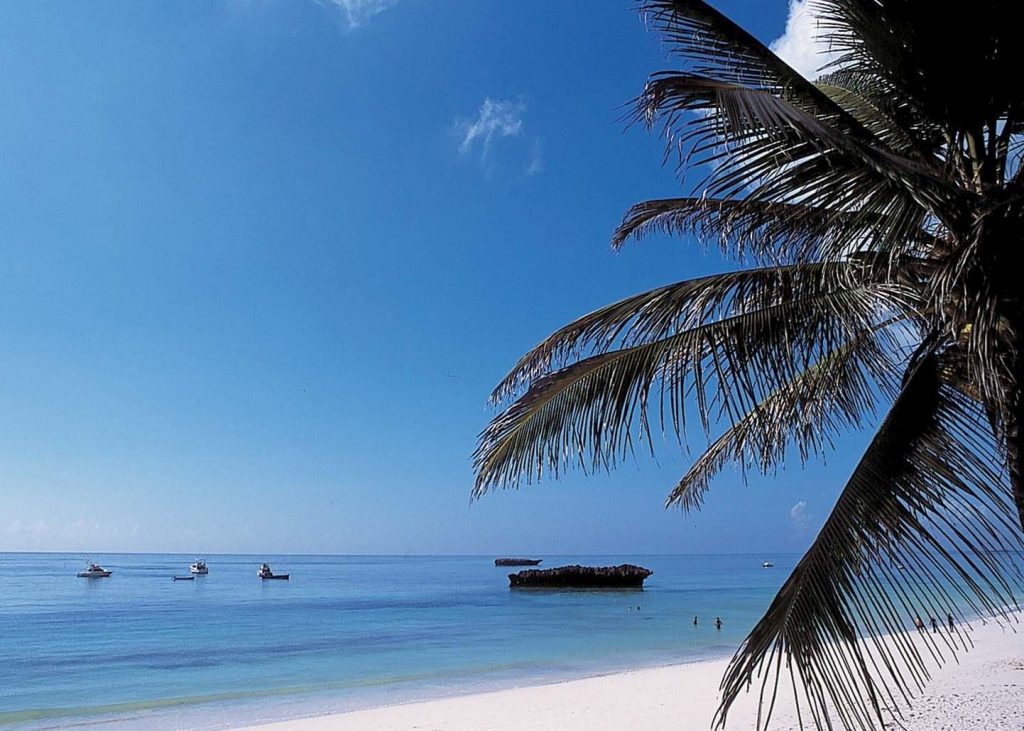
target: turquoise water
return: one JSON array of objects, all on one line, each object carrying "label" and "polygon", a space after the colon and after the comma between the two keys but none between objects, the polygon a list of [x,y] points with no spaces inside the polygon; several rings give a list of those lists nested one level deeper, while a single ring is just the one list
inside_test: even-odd
[{"label": "turquoise water", "polygon": [[[192,582],[172,582],[172,574],[186,574],[193,555],[120,555],[0,554],[4,586],[0,603],[0,727],[45,728],[102,720],[121,728],[219,728],[232,723],[267,720],[610,672],[625,668],[681,662],[731,654],[750,629],[796,562],[798,556],[544,556],[544,565],[636,563],[654,570],[643,592],[557,592],[508,590],[507,574],[515,569],[494,567],[492,557],[206,556],[211,573]],[[115,571],[109,579],[77,579],[87,557]],[[262,582],[254,575],[259,561],[292,575],[289,582]],[[772,558],[777,568],[761,569],[763,558]],[[712,625],[716,615],[724,620],[721,632]]]}]

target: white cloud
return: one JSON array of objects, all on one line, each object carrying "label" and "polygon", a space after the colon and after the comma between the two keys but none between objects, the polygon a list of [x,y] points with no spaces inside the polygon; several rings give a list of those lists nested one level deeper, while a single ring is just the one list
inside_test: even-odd
[{"label": "white cloud", "polygon": [[344,16],[349,28],[358,28],[369,22],[372,18],[396,4],[397,0],[317,0],[322,4],[338,8]]},{"label": "white cloud", "polygon": [[479,151],[479,158],[482,165],[490,172],[492,168],[492,156],[497,142],[504,140],[518,141],[509,154],[517,159],[516,165],[522,165],[523,172],[528,176],[533,176],[543,170],[543,160],[539,138],[533,138],[532,142],[527,143],[523,118],[528,106],[522,101],[493,99],[488,97],[483,102],[474,119],[457,120],[454,126],[455,132],[460,141],[459,150],[464,156]]},{"label": "white cloud", "polygon": [[811,6],[814,0],[790,0],[788,17],[784,34],[770,44],[771,49],[792,67],[808,79],[816,78],[820,68],[836,58],[837,54],[829,49],[828,45],[824,40],[819,38],[821,31],[818,26],[818,22]]},{"label": "white cloud", "polygon": [[812,516],[808,511],[806,501],[801,500],[794,505],[790,510],[790,517],[797,531],[802,534],[806,532],[810,526],[812,520]]},{"label": "white cloud", "polygon": [[523,127],[522,114],[527,110],[524,103],[485,98],[476,119],[472,121],[463,120],[457,123],[456,128],[464,135],[459,149],[463,153],[469,152],[479,144],[481,151],[481,159],[486,160],[490,152],[492,143],[495,138],[519,137],[522,133]]}]

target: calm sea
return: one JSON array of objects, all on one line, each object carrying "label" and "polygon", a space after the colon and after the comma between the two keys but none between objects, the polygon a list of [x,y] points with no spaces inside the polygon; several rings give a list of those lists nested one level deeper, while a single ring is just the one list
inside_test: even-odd
[{"label": "calm sea", "polygon": [[[222,728],[236,723],[271,720],[611,672],[626,668],[682,662],[731,654],[766,607],[798,556],[544,556],[544,565],[636,563],[654,570],[643,592],[574,592],[510,591],[506,574],[516,569],[494,567],[493,557],[283,556],[207,555],[210,574],[190,582],[172,582],[172,574],[186,574],[193,556],[126,554],[88,556],[115,572],[109,579],[77,579],[86,557],[76,554],[0,554],[0,727],[47,728],[112,721],[115,728]],[[290,581],[260,582],[254,571],[264,559],[278,572],[291,574]],[[763,559],[773,559],[776,569],[761,569]],[[725,623],[719,632],[712,626],[716,615]]]}]

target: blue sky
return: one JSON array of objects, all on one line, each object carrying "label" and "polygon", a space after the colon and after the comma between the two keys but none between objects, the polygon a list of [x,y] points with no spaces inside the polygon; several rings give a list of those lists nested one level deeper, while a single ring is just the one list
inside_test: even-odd
[{"label": "blue sky", "polygon": [[[828,463],[742,484],[737,473],[722,474],[703,512],[689,517],[661,509],[664,497],[687,465],[667,442],[658,459],[625,466],[611,476],[572,476],[469,503],[475,436],[491,415],[486,394],[523,351],[575,316],[636,291],[729,266],[692,242],[657,237],[612,255],[607,238],[630,203],[679,192],[658,138],[619,120],[649,73],[673,64],[627,1],[586,4],[348,0],[225,0],[205,3],[113,2],[98,14],[89,5],[27,1],[0,4],[0,221],[0,550],[411,553],[800,551],[827,513],[864,440],[852,437]],[[806,27],[792,21],[786,2],[735,1],[715,3],[766,42],[782,36],[796,61],[806,49]]]}]

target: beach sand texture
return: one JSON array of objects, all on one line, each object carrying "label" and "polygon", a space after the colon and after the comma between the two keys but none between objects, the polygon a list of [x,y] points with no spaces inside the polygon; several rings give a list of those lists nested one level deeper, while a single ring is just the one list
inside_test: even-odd
[{"label": "beach sand texture", "polygon": [[[247,727],[259,731],[479,731],[487,730],[526,731],[605,729],[630,729],[634,731],[707,731],[718,702],[718,685],[728,662],[720,660],[639,670],[560,683],[468,695]],[[1024,729],[1024,634],[1021,623],[1002,626],[992,621],[974,623],[969,631],[975,649],[935,671],[924,695],[917,700],[905,719],[908,731],[960,731],[971,729],[995,731]],[[756,716],[756,703],[752,695],[742,699],[729,714],[728,729],[753,729]],[[772,729],[798,729],[791,699],[780,700],[772,721]]]}]

